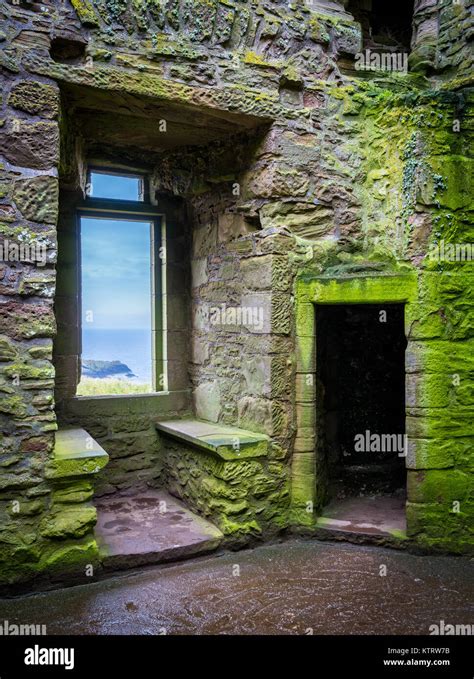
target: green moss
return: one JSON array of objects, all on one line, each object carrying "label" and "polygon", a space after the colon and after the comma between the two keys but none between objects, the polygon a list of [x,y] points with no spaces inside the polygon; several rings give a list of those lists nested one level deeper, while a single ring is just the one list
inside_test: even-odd
[{"label": "green moss", "polygon": [[[26,545],[19,539],[14,542],[0,544],[0,586],[11,585],[31,580],[38,574],[39,568],[40,551],[37,545]],[[2,534],[2,541],[4,538],[4,534]]]},{"label": "green moss", "polygon": [[0,337],[0,361],[10,361],[15,360],[18,354],[18,350],[12,341],[6,337]]},{"label": "green moss", "polygon": [[272,63],[265,60],[264,57],[252,51],[247,51],[244,56],[244,63],[252,65],[259,66],[266,68],[277,68],[279,67],[277,63]]},{"label": "green moss", "polygon": [[64,577],[69,575],[84,576],[84,581],[87,582],[85,575],[85,567],[92,565],[93,567],[97,568],[99,564],[99,550],[95,539],[90,537],[86,537],[81,540],[70,541],[60,546],[51,544],[43,551],[37,570],[38,573],[45,573],[51,576],[55,574]]},{"label": "green moss", "polygon": [[89,533],[95,524],[97,519],[97,510],[92,506],[82,505],[67,507],[62,506],[57,508],[51,513],[45,516],[41,522],[40,529],[40,534],[44,537],[63,540],[67,538],[79,538]]},{"label": "green moss", "polygon": [[405,541],[409,539],[406,533],[406,531],[399,529],[389,529],[388,531],[392,537],[393,537],[401,541]]},{"label": "green moss", "polygon": [[308,34],[311,39],[315,42],[326,44],[330,42],[330,36],[324,24],[321,19],[316,16],[312,15],[308,22]]},{"label": "green moss", "polygon": [[59,114],[59,97],[58,90],[53,86],[35,81],[19,81],[12,89],[8,98],[8,103],[13,107],[31,114],[38,115],[43,115],[47,117],[54,118]]},{"label": "green moss", "polygon": [[422,202],[428,205],[433,204],[439,208],[446,208],[450,210],[469,209],[472,204],[472,187],[473,165],[472,159],[454,154],[434,157],[430,159],[430,172],[422,194]]},{"label": "green moss", "polygon": [[418,545],[430,551],[448,552],[458,554],[465,554],[474,553],[474,544],[469,530],[473,517],[473,505],[465,506],[461,505],[461,511],[457,513],[452,511],[452,506],[435,503],[418,503],[408,502],[406,507],[408,530],[409,537],[415,540]]},{"label": "green moss", "polygon": [[227,516],[223,516],[218,523],[219,527],[225,536],[229,538],[238,539],[247,538],[251,536],[260,536],[262,532],[261,528],[255,520],[242,522],[242,523],[231,520]]},{"label": "green moss", "polygon": [[45,575],[49,577],[66,578],[73,576],[79,578],[84,577],[84,582],[91,581],[86,576],[86,567],[93,566],[96,570],[99,566],[99,550],[95,539],[89,535],[77,539],[58,542],[46,540],[38,541],[35,537],[33,543],[29,545],[24,543],[19,537],[12,543],[0,545],[0,586],[13,585],[32,581]]},{"label": "green moss", "polygon": [[50,364],[40,367],[34,366],[24,363],[14,363],[7,366],[3,371],[6,376],[12,379],[18,377],[21,379],[50,379],[54,378],[55,372],[54,367]]},{"label": "green moss", "polygon": [[18,507],[12,505],[8,508],[8,512],[13,519],[21,519],[26,516],[34,516],[41,513],[45,508],[45,504],[44,500],[35,500],[29,501],[21,500]]},{"label": "green moss", "polygon": [[82,23],[87,26],[97,27],[99,26],[99,22],[94,10],[93,5],[89,0],[70,0],[81,22]]},{"label": "green moss", "polygon": [[303,273],[299,279],[298,290],[298,296],[305,295],[311,302],[332,304],[369,303],[400,302],[415,301],[417,297],[417,274],[396,275],[384,274],[380,275],[360,274],[335,279],[331,276],[327,278],[321,277],[315,278],[313,274]]},{"label": "green moss", "polygon": [[20,396],[12,396],[0,399],[0,413],[1,413],[22,419],[22,418],[26,417],[28,411],[25,403]]},{"label": "green moss", "polygon": [[55,460],[49,463],[46,468],[45,475],[47,479],[53,479],[84,476],[88,475],[95,474],[108,463],[108,456],[92,456],[85,459],[66,458],[59,460]]},{"label": "green moss", "polygon": [[93,485],[88,481],[82,481],[82,480],[75,483],[68,482],[67,484],[54,490],[52,495],[54,504],[72,504],[88,502],[93,497]]},{"label": "green moss", "polygon": [[453,503],[460,502],[462,512],[464,503],[472,510],[473,494],[470,473],[459,469],[431,469],[420,471],[408,471],[408,498],[410,502],[425,503],[436,503],[438,510],[448,512],[453,511]]}]

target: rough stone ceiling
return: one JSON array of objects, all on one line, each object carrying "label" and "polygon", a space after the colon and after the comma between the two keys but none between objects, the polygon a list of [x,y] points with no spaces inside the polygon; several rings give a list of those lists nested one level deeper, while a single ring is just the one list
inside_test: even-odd
[{"label": "rough stone ceiling", "polygon": [[[62,90],[67,109],[73,116],[85,141],[99,143],[109,146],[132,147],[152,152],[159,152],[187,145],[204,145],[240,132],[257,128],[266,122],[261,118],[213,109],[203,109],[190,105],[162,103],[150,99],[138,98],[128,94],[102,91],[91,88],[66,85]],[[166,120],[166,132],[160,124],[162,120]]]}]

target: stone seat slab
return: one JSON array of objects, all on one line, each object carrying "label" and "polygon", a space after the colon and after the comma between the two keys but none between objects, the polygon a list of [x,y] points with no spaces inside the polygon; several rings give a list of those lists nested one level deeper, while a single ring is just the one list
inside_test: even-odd
[{"label": "stone seat slab", "polygon": [[106,451],[90,435],[85,429],[77,427],[60,428],[56,433],[52,459],[46,467],[46,478],[51,479],[73,477],[96,474],[107,464],[109,457]]},{"label": "stone seat slab", "polygon": [[223,539],[223,534],[219,529],[208,521],[192,512],[179,501],[164,490],[148,488],[125,491],[95,499],[98,516],[95,532],[100,551],[102,563],[106,569],[118,570],[188,558],[211,552],[219,547]]},{"label": "stone seat slab", "polygon": [[230,426],[208,422],[196,419],[185,419],[183,420],[170,420],[157,422],[156,427],[159,432],[181,442],[215,455],[224,460],[232,461],[267,456],[270,438],[263,434],[256,433]]}]

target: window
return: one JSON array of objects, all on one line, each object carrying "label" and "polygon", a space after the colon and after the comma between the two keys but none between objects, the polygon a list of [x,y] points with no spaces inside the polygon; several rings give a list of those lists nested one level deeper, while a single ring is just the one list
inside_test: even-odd
[{"label": "window", "polygon": [[79,396],[145,393],[165,390],[164,358],[163,287],[164,218],[153,211],[153,206],[145,203],[146,177],[92,170],[89,175],[88,196],[80,211],[81,293],[81,310],[80,325],[82,352],[81,359],[81,376],[77,391]]},{"label": "window", "polygon": [[132,201],[144,201],[144,177],[137,175],[122,175],[93,170],[89,173],[88,190],[88,197],[99,198]]}]

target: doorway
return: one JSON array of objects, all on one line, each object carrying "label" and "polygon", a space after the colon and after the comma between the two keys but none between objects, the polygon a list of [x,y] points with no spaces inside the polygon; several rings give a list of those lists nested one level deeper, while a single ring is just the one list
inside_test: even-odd
[{"label": "doorway", "polygon": [[404,304],[339,304],[316,306],[317,421],[319,456],[325,470],[327,503],[322,517],[332,519],[352,531],[384,532],[390,528],[403,530],[406,480],[405,460],[407,449],[405,430],[405,352],[407,344],[404,329]]}]

